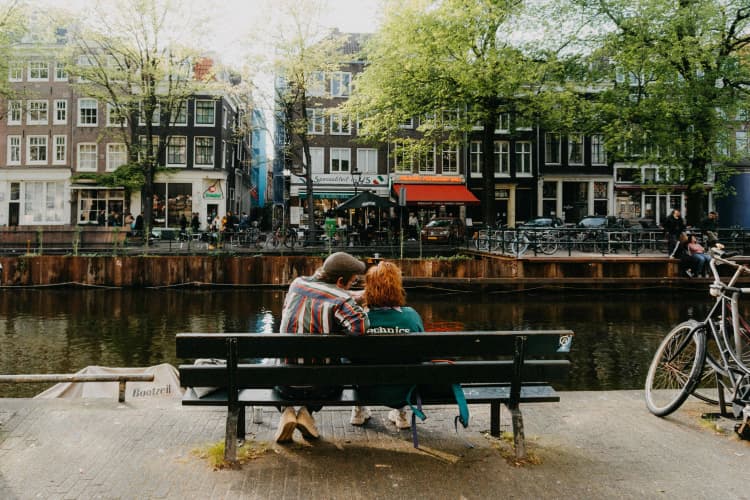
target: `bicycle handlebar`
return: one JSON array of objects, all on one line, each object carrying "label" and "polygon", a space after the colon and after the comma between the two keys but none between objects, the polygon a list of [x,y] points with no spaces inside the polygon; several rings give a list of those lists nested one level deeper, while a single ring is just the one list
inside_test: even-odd
[{"label": "bicycle handlebar", "polygon": [[740,288],[729,285],[722,282],[717,269],[717,265],[725,264],[735,268],[736,270],[734,277],[729,281],[733,284],[739,274],[745,273],[750,275],[750,268],[742,264],[729,260],[738,254],[731,252],[727,252],[715,248],[709,249],[709,255],[713,258],[708,262],[715,281],[710,286],[712,291],[720,291],[734,293],[750,294],[750,288]]}]

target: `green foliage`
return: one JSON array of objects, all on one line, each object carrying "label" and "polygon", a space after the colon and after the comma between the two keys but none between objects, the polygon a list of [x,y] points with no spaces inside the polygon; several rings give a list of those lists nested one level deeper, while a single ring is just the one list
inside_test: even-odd
[{"label": "green foliage", "polygon": [[95,181],[98,185],[114,187],[123,187],[129,192],[138,192],[143,185],[145,180],[142,166],[137,164],[126,164],[117,168],[115,171],[102,174],[96,173],[78,173],[73,176],[73,182],[84,179]]}]

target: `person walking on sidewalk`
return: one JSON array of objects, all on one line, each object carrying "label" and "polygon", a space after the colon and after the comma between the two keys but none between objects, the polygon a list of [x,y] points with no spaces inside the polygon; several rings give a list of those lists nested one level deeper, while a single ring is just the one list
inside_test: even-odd
[{"label": "person walking on sidewalk", "polygon": [[[363,308],[357,301],[362,299],[360,294],[353,294],[350,290],[359,275],[364,274],[366,267],[364,263],[346,252],[336,252],[328,257],[313,276],[296,278],[290,285],[283,306],[280,327],[280,333],[335,335],[364,335],[369,325],[369,320]],[[293,407],[283,408],[275,438],[278,443],[291,442],[295,429],[299,429],[304,437],[314,439],[320,437],[312,413],[321,410],[321,405],[302,406],[297,412]],[[341,392],[341,386],[277,386],[277,390],[284,399],[302,399],[320,397],[329,397]],[[286,364],[303,364],[311,361],[302,359],[287,359]],[[338,360],[316,360],[328,364],[338,362]]]},{"label": "person walking on sidewalk", "polygon": [[[413,308],[406,306],[406,294],[402,282],[402,272],[396,264],[384,260],[367,270],[364,296],[370,325],[367,331],[367,335],[383,335],[404,334],[424,332],[424,327],[421,317]],[[409,386],[378,386],[361,390],[369,390],[377,394],[376,399],[399,401],[399,404],[391,405],[394,409],[388,414],[388,419],[395,424],[397,428],[402,429],[410,427],[409,419],[406,410],[401,404],[404,395],[408,392]],[[363,425],[371,415],[370,410],[366,407],[354,406],[349,422],[354,425]]]}]

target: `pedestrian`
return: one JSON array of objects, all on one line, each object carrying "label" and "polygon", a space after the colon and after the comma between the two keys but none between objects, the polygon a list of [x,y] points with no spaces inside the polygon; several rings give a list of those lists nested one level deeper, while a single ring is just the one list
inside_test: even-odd
[{"label": "pedestrian", "polygon": [[668,244],[667,251],[672,255],[675,250],[681,234],[686,231],[686,225],[684,220],[681,216],[680,210],[674,208],[663,224],[663,228],[666,234]]},{"label": "pedestrian", "polygon": [[[383,335],[406,334],[424,332],[423,322],[419,314],[412,308],[406,305],[406,293],[403,287],[401,270],[396,264],[386,261],[382,261],[367,270],[364,299],[370,325],[367,331],[367,335]],[[388,419],[395,424],[397,428],[402,429],[410,427],[409,419],[406,409],[401,405],[410,386],[382,386],[363,389],[363,392],[371,391],[376,399],[385,400],[392,399],[394,408],[388,415]],[[368,407],[354,406],[349,420],[352,425],[362,425],[372,416]]]},{"label": "pedestrian", "polygon": [[707,247],[711,248],[711,247],[715,246],[719,239],[718,236],[718,213],[715,211],[710,211],[705,219],[701,223],[701,228],[703,231],[706,238]]},{"label": "pedestrian", "polygon": [[[280,332],[293,334],[346,335],[364,335],[369,325],[369,321],[363,307],[357,302],[362,300],[361,294],[353,294],[350,290],[360,274],[364,273],[366,267],[364,263],[348,253],[336,252],[328,257],[320,268],[311,277],[298,277],[291,283],[285,299],[281,315]],[[295,411],[294,407],[283,408],[275,437],[277,443],[291,442],[295,428],[299,429],[304,437],[314,439],[320,437],[312,413],[320,410],[322,405],[305,405]],[[322,398],[330,397],[341,392],[341,386],[278,386],[277,390],[282,398],[291,399]],[[311,363],[310,359],[285,360],[289,364]],[[325,360],[333,363],[337,360]]]},{"label": "pedestrian", "polygon": [[192,215],[191,221],[190,226],[191,224],[191,229],[193,233],[198,233],[200,229],[200,223],[199,214],[195,211]]}]

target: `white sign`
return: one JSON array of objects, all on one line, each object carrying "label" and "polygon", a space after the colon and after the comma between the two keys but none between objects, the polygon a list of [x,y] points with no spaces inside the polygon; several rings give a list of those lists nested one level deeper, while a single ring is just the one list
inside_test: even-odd
[{"label": "white sign", "polygon": [[[334,185],[353,186],[353,182],[352,175],[348,173],[343,173],[325,174],[322,173],[318,174],[312,174],[313,185],[323,184]],[[375,174],[362,174],[357,183],[358,186],[384,185],[387,181],[384,176],[379,176]],[[292,176],[291,184],[305,185],[305,177]]]}]

